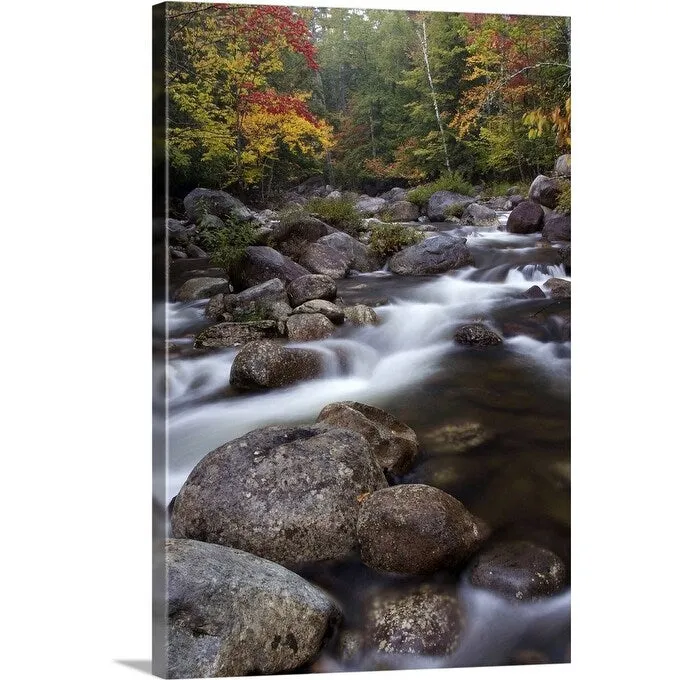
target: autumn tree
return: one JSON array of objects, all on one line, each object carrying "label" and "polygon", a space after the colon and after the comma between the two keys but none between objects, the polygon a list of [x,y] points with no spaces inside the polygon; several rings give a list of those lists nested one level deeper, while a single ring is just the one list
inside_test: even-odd
[{"label": "autumn tree", "polygon": [[277,173],[276,165],[284,155],[303,161],[309,158],[319,159],[331,142],[331,126],[311,113],[308,103],[310,92],[301,90],[281,91],[273,85],[290,55],[296,55],[300,60],[297,65],[311,72],[318,69],[314,48],[306,22],[288,7],[211,4],[204,3],[193,5],[171,3],[168,7],[168,40],[169,152],[171,169],[205,185],[225,187],[235,185],[242,189],[259,184],[263,194],[267,194]]}]

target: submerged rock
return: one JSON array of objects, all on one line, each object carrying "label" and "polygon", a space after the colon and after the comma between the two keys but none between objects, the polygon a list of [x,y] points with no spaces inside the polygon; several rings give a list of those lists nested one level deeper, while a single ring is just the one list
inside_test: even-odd
[{"label": "submerged rock", "polygon": [[192,540],[168,539],[165,546],[168,615],[167,644],[167,678],[199,678],[281,673],[292,671],[313,661],[341,616],[337,606],[325,592],[281,566],[242,551]]},{"label": "submerged rock", "polygon": [[241,322],[224,322],[209,327],[200,332],[195,338],[194,347],[198,349],[205,348],[231,347],[266,338],[272,338],[281,335],[278,325],[274,320],[263,320],[265,321]]},{"label": "submerged rock", "polygon": [[441,454],[446,453],[461,453],[470,451],[491,441],[494,437],[494,433],[486,429],[482,424],[475,422],[465,422],[457,424],[446,425],[429,432],[426,436],[426,441]]},{"label": "submerged rock", "polygon": [[542,230],[544,219],[544,213],[540,205],[531,201],[526,201],[522,200],[512,211],[508,217],[506,228],[510,233],[525,234],[534,233]]},{"label": "submerged rock", "polygon": [[460,344],[480,347],[493,346],[502,344],[503,340],[501,336],[482,323],[472,323],[460,326],[455,330],[454,337],[455,341]]},{"label": "submerged rock", "polygon": [[474,261],[464,238],[442,233],[426,239],[417,244],[404,249],[392,256],[388,264],[390,270],[397,274],[404,275],[429,275],[447,272],[468,265],[473,265]]},{"label": "submerged rock", "polygon": [[179,492],[173,508],[172,523],[174,535],[234,547],[286,565],[347,557],[356,545],[356,524],[362,496],[388,485],[365,438],[355,432],[322,424],[312,426],[290,427],[266,427],[251,432],[214,450],[198,463]]},{"label": "submerged rock", "polygon": [[333,323],[324,315],[320,313],[297,313],[289,318],[286,323],[287,334],[290,340],[297,342],[302,342],[323,339],[331,336],[335,329]]},{"label": "submerged rock", "polygon": [[318,416],[317,423],[324,422],[334,426],[352,430],[364,436],[370,444],[378,462],[383,469],[395,474],[403,474],[411,468],[418,451],[417,437],[412,429],[382,409],[358,402],[347,401],[327,405]]},{"label": "submerged rock", "polygon": [[297,307],[310,300],[321,299],[332,301],[337,297],[337,287],[335,282],[331,277],[320,274],[309,274],[300,277],[289,283],[286,289],[290,302],[293,307]]},{"label": "submerged rock", "polygon": [[187,280],[175,293],[175,300],[182,302],[194,301],[207,298],[219,293],[228,293],[230,289],[230,284],[228,279],[211,277],[200,277]]},{"label": "submerged rock", "polygon": [[551,551],[527,541],[507,541],[493,545],[483,551],[472,560],[470,571],[470,579],[473,585],[491,590],[517,601],[532,601],[544,596],[551,595],[566,586],[566,568],[561,559]]},{"label": "submerged rock", "polygon": [[463,627],[463,619],[458,601],[452,589],[441,586],[424,584],[416,587],[387,590],[375,593],[367,605],[364,634],[366,647],[385,654],[404,654],[428,656],[446,656],[452,653],[458,648]]},{"label": "submerged rock", "polygon": [[476,518],[454,497],[434,487],[422,484],[404,484],[376,491],[367,498],[362,504],[357,523],[357,531],[362,561],[369,566],[380,571],[407,574],[426,574],[442,568],[456,566],[471,556],[480,546],[489,532],[482,522]]},{"label": "submerged rock", "polygon": [[248,343],[236,356],[232,364],[230,375],[230,384],[234,387],[246,390],[287,386],[303,380],[307,380],[319,377],[323,374],[324,368],[323,355],[312,350],[285,347],[273,341],[261,340]]}]

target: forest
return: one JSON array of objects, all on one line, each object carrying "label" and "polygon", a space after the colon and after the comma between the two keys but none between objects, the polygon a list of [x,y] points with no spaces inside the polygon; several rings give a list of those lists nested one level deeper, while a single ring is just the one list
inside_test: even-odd
[{"label": "forest", "polygon": [[319,174],[332,186],[372,193],[395,186],[412,186],[441,179],[449,189],[530,181],[538,174],[552,168],[555,158],[570,151],[570,18],[554,17],[196,3],[169,3],[167,13],[168,148],[171,194],[180,197],[197,186],[227,190],[251,201],[269,203],[283,191]]}]

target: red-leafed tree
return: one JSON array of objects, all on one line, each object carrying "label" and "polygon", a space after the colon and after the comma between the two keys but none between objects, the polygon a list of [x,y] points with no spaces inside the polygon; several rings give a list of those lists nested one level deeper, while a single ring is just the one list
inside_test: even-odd
[{"label": "red-leafed tree", "polygon": [[281,92],[271,85],[272,75],[282,71],[286,54],[298,55],[306,69],[316,70],[315,50],[306,22],[288,7],[215,4],[186,5],[171,3],[168,7],[168,43],[169,143],[171,164],[178,170],[198,165],[205,170],[199,174],[205,183],[221,186],[236,184],[244,188],[273,177],[275,163],[282,152],[299,157],[320,156],[330,144],[330,130],[327,124],[313,115],[307,105],[309,92]]}]

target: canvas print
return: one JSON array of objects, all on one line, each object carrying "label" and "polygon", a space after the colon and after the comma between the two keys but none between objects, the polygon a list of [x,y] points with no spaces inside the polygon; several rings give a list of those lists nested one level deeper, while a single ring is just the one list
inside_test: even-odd
[{"label": "canvas print", "polygon": [[571,26],[569,17],[424,11],[218,3],[166,3],[154,6],[154,672],[163,677],[184,678],[562,663],[570,661],[570,420]]}]

